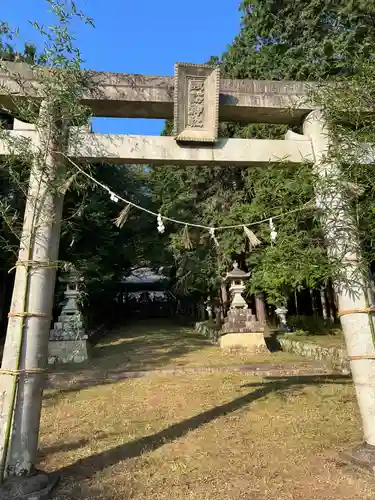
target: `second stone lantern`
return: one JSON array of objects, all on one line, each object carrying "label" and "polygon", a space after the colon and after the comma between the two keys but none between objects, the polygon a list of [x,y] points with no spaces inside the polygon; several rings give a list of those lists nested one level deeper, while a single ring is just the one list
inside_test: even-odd
[{"label": "second stone lantern", "polygon": [[247,273],[240,269],[239,268],[237,262],[234,262],[232,271],[228,272],[225,280],[230,282],[230,286],[229,290],[231,295],[231,299],[230,309],[247,309],[248,307],[247,303],[242,295],[246,288],[245,282],[251,277],[251,273]]},{"label": "second stone lantern", "polygon": [[246,281],[250,278],[251,274],[239,269],[238,264],[234,262],[232,271],[228,272],[225,280],[230,283],[231,302],[227,317],[224,322],[222,329],[220,340],[220,345],[223,349],[236,350],[245,350],[252,353],[268,352],[264,337],[264,334],[266,325],[262,322],[258,321],[256,317],[252,312],[242,294],[246,288]]}]

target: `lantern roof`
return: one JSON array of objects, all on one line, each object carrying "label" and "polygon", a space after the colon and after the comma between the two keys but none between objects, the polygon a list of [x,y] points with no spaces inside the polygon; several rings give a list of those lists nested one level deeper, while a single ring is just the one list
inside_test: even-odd
[{"label": "lantern roof", "polygon": [[237,262],[234,262],[232,271],[228,272],[226,276],[226,280],[231,279],[246,279],[250,277],[251,273],[247,273],[239,268]]}]

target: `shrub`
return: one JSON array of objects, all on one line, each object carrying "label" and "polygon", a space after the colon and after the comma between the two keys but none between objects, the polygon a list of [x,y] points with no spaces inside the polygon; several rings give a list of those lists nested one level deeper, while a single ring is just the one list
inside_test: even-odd
[{"label": "shrub", "polygon": [[288,316],[288,324],[291,328],[295,330],[295,334],[306,335],[341,335],[342,333],[341,327],[339,323],[333,323],[329,320],[324,320],[323,318],[314,316]]}]

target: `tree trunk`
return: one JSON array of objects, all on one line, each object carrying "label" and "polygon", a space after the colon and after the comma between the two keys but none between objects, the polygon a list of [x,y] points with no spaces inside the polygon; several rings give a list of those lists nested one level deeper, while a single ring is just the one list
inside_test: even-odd
[{"label": "tree trunk", "polygon": [[8,274],[6,271],[2,271],[1,273],[0,271],[0,335],[2,335],[2,330],[4,326],[6,300],[8,279]]},{"label": "tree trunk", "polygon": [[333,286],[331,282],[329,282],[326,290],[328,303],[329,311],[329,315],[332,321],[334,322],[336,318],[337,314],[337,304],[334,289],[333,291]]},{"label": "tree trunk", "polygon": [[33,470],[37,454],[43,388],[47,364],[49,335],[53,302],[63,200],[63,196],[58,192],[56,184],[59,169],[62,165],[62,157],[53,151],[61,151],[62,146],[61,135],[57,131],[57,113],[48,102],[42,102],[36,132],[36,141],[34,145],[34,161],[31,173],[22,234],[3,358],[3,369],[14,371],[22,370],[18,378],[11,374],[2,373],[0,379],[0,454],[2,465],[6,465],[6,476],[27,475]]},{"label": "tree trunk", "polygon": [[313,316],[318,317],[319,315],[316,301],[315,290],[311,289],[309,289],[310,296],[311,302],[311,306],[313,314]]},{"label": "tree trunk", "polygon": [[264,295],[263,293],[259,293],[255,295],[255,304],[257,320],[263,323],[266,323],[267,319]]},{"label": "tree trunk", "polygon": [[329,318],[329,310],[328,303],[326,295],[326,291],[324,287],[323,286],[320,290],[320,294],[322,311],[322,315],[324,320],[327,321]]},{"label": "tree trunk", "polygon": [[222,314],[221,318],[222,320],[223,321],[227,313],[228,305],[228,294],[227,289],[225,284],[224,282],[221,286],[220,291],[221,305],[222,311],[221,315]]},{"label": "tree trunk", "polygon": [[296,316],[299,316],[299,311],[298,296],[296,290],[294,292],[294,300]]}]

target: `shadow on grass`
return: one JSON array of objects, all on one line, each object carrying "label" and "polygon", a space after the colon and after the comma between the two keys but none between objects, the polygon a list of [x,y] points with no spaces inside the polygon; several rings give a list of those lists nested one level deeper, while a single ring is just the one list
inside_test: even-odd
[{"label": "shadow on grass", "polygon": [[97,369],[102,370],[120,367],[130,370],[146,367],[150,369],[162,366],[175,359],[191,352],[203,349],[212,346],[207,339],[190,328],[185,328],[165,320],[143,320],[114,330],[100,340],[92,349],[90,362],[79,364],[56,365],[52,371],[67,372],[75,372],[87,369]]},{"label": "shadow on grass", "polygon": [[[38,452],[39,458],[42,459],[49,455],[62,452],[68,452],[79,449],[89,444],[92,439],[83,438],[78,440],[70,442],[59,442],[55,444],[48,446],[42,447]],[[103,432],[95,435],[95,440],[100,440],[105,439],[109,437],[116,437],[119,435],[116,433],[105,433]]]},{"label": "shadow on grass", "polygon": [[68,452],[82,448],[90,443],[90,439],[79,439],[79,440],[72,442],[59,443],[41,448],[38,453],[41,459],[46,457],[46,456],[61,452]]},{"label": "shadow on grass", "polygon": [[[113,330],[93,347],[90,360],[86,363],[57,365],[50,368],[50,379],[46,384],[46,388],[53,388],[57,385],[53,382],[55,376],[62,381],[61,388],[53,392],[44,394],[44,401],[46,406],[52,406],[57,395],[75,392],[100,385],[105,385],[129,378],[139,378],[141,370],[157,370],[190,353],[212,347],[211,343],[203,336],[190,328],[184,328],[171,321],[161,320],[142,320],[121,328]],[[69,387],[64,387],[68,381]]]},{"label": "shadow on grass", "polygon": [[264,397],[273,392],[278,393],[283,393],[292,389],[297,390],[310,385],[339,384],[347,384],[351,382],[351,378],[343,375],[330,375],[326,376],[306,376],[271,378],[266,377],[263,382],[246,384],[242,387],[250,387],[256,389],[230,402],[210,409],[166,428],[154,434],[122,444],[111,449],[81,459],[59,471],[64,481],[90,478],[96,473],[121,461],[137,457],[145,453],[153,451],[168,443],[184,436],[191,431],[244,407],[259,399]]},{"label": "shadow on grass", "polygon": [[267,347],[271,353],[276,352],[282,351],[280,343],[277,337],[277,332],[273,332],[267,337],[265,337],[265,340]]}]

